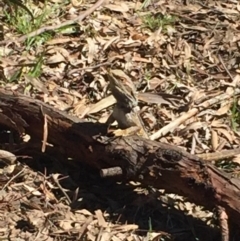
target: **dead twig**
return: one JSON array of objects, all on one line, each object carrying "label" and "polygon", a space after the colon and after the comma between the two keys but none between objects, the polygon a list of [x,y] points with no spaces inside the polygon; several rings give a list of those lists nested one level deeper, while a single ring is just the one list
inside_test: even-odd
[{"label": "dead twig", "polygon": [[224,208],[220,206],[217,206],[217,209],[218,215],[221,231],[221,241],[229,241],[229,233],[228,220],[228,216]]},{"label": "dead twig", "polygon": [[43,134],[42,148],[42,152],[44,153],[46,149],[46,146],[48,134],[48,123],[47,116],[48,115],[44,114],[44,119]]},{"label": "dead twig", "polygon": [[5,184],[1,190],[5,190],[10,183],[15,179],[18,177],[25,171],[26,167],[23,167],[23,169],[15,175]]},{"label": "dead twig", "polygon": [[52,179],[60,190],[61,190],[63,194],[66,198],[66,200],[69,206],[71,204],[71,200],[67,193],[66,192],[62,187],[59,182],[58,178],[54,175],[52,175]]},{"label": "dead twig", "polygon": [[222,65],[229,76],[232,81],[234,82],[234,78],[233,77],[227,68],[221,56],[219,54],[218,57]]}]

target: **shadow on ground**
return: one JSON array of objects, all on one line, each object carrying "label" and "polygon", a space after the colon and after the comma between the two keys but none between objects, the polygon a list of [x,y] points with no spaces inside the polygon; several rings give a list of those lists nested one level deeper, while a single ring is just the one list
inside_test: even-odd
[{"label": "shadow on ground", "polygon": [[[83,164],[73,165],[55,160],[53,157],[38,153],[38,155],[29,161],[25,160],[25,163],[35,171],[45,173],[47,176],[51,174],[58,173],[67,178],[63,179],[60,184],[66,191],[71,200],[78,200],[71,203],[72,210],[86,209],[93,213],[98,209],[108,213],[109,217],[107,221],[114,223],[125,224],[137,224],[139,227],[137,234],[144,236],[150,231],[168,234],[177,241],[193,241],[197,240],[202,241],[217,241],[221,239],[219,230],[216,224],[211,227],[206,222],[214,224],[214,218],[205,217],[205,221],[186,214],[187,213],[178,209],[186,204],[183,199],[182,201],[166,198],[164,202],[165,194],[149,187],[144,187],[129,183],[122,183],[109,179],[104,179],[99,176],[99,172]],[[65,197],[59,188],[53,192],[59,200]],[[76,190],[79,190],[76,197]]]}]

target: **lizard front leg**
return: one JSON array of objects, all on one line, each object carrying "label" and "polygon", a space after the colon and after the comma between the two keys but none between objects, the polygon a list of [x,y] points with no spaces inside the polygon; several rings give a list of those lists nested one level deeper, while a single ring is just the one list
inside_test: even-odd
[{"label": "lizard front leg", "polygon": [[137,134],[146,138],[149,138],[144,128],[139,116],[137,112],[138,112],[139,108],[137,107],[130,111],[127,111],[126,108],[121,107],[121,105],[117,104],[116,104],[113,110],[113,112],[109,117],[106,123],[107,123],[108,126],[114,122],[116,120],[120,129],[119,129],[113,132],[117,136],[125,136],[133,134]]}]

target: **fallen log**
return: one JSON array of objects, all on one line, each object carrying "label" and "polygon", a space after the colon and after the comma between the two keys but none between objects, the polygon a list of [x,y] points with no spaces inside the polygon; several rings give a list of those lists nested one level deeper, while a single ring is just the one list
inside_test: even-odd
[{"label": "fallen log", "polygon": [[[49,144],[53,146],[55,150],[66,156],[79,160],[101,171],[102,176],[111,176],[118,175],[123,181],[130,180],[140,181],[144,185],[150,185],[157,188],[164,188],[166,192],[179,194],[185,196],[191,201],[204,206],[210,210],[217,206],[223,207],[226,211],[230,220],[240,226],[240,182],[237,178],[232,178],[212,165],[206,163],[198,157],[190,154],[175,146],[145,139],[137,136],[113,138],[108,139],[103,137],[106,133],[106,126],[103,124],[87,122],[68,115],[63,112],[56,110],[52,107],[39,101],[23,95],[0,89],[0,124],[15,130],[20,134],[26,133],[31,136],[31,140],[42,142],[42,150],[47,152],[52,148]],[[27,142],[25,148],[29,148]]]}]

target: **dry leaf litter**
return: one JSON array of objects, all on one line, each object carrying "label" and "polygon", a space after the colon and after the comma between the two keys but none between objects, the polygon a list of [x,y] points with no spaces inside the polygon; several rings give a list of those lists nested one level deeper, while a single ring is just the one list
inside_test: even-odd
[{"label": "dry leaf litter", "polygon": [[[129,78],[133,81],[138,91],[142,118],[151,139],[179,146],[194,154],[235,148],[240,144],[239,131],[239,61],[240,5],[238,1],[179,1],[146,1],[108,1],[81,22],[64,29],[54,31],[49,39],[41,42],[41,38],[29,39],[18,41],[22,37],[3,12],[11,10],[14,16],[14,9],[3,2],[0,4],[2,33],[4,37],[0,43],[1,86],[38,99],[70,114],[91,121],[105,122],[110,114],[115,101],[107,89],[108,84],[104,76],[104,68],[108,66],[118,71],[119,75]],[[1,163],[0,234],[7,240],[197,240],[215,240],[218,229],[212,214],[176,195],[164,195],[163,191],[149,187],[143,188],[137,183],[122,184],[100,179],[95,172],[82,164],[78,167],[65,166],[53,157],[33,153],[33,158],[23,157],[24,164],[17,162],[13,155],[10,162]],[[40,26],[50,25],[54,26],[75,18],[83,11],[90,8],[95,2],[74,0],[67,3],[56,1],[41,2],[24,1],[36,19],[44,9],[52,12]],[[239,157],[235,156],[232,163],[235,175],[239,174]],[[29,74],[38,63],[41,70],[38,77]],[[24,10],[22,16],[30,21],[31,17]],[[7,142],[1,131],[1,143]]]}]

